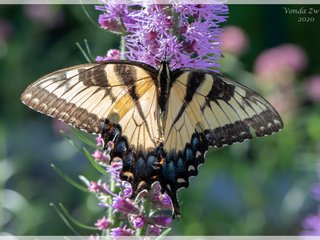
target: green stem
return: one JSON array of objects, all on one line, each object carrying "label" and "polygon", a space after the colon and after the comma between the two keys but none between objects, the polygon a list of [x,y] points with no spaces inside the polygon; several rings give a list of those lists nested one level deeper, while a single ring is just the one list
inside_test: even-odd
[{"label": "green stem", "polygon": [[121,34],[120,50],[120,52],[121,60],[125,60],[124,55],[124,54],[126,50],[125,41],[125,37],[127,34],[126,28],[122,18],[120,15]]},{"label": "green stem", "polygon": [[121,60],[125,60],[124,54],[126,50],[125,41],[125,37],[123,34],[121,37],[120,50],[120,52]]},{"label": "green stem", "polygon": [[[115,191],[115,181],[112,176],[111,174],[110,177],[110,191],[113,192]],[[114,223],[114,220],[112,210],[113,209],[109,208],[108,213],[108,219],[110,223]],[[108,205],[111,206],[112,204],[112,197],[110,196],[108,200]],[[109,237],[110,237],[110,228],[108,228],[106,232],[106,236]]]}]

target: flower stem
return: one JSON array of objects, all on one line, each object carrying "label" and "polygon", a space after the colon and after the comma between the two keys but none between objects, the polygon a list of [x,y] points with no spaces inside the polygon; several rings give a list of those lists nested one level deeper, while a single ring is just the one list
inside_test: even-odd
[{"label": "flower stem", "polygon": [[124,35],[121,36],[120,51],[120,58],[121,60],[125,60],[124,54],[126,50],[125,37]]},{"label": "flower stem", "polygon": [[[110,177],[110,191],[113,192],[115,191],[115,181],[112,176],[111,174]],[[108,211],[108,219],[110,223],[114,223],[113,212],[112,213],[112,208],[109,208]],[[109,196],[108,203],[109,206],[112,206],[112,196]],[[108,228],[106,232],[106,236],[110,237],[110,228]]]}]

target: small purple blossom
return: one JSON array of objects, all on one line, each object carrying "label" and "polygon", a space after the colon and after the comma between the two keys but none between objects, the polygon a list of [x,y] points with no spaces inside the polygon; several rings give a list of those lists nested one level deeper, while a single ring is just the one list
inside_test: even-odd
[{"label": "small purple blossom", "polygon": [[126,182],[124,182],[124,184],[123,197],[127,198],[131,197],[132,193],[132,187],[130,183]]},{"label": "small purple blossom", "polygon": [[148,235],[153,236],[158,236],[160,235],[162,230],[161,228],[154,225],[149,225],[147,231]]},{"label": "small purple blossom", "polygon": [[136,207],[134,203],[133,203],[128,199],[120,197],[116,197],[113,199],[113,203],[112,205],[115,210],[119,212],[122,212],[126,214],[130,213],[133,214],[138,214],[140,210],[138,209],[140,208]]},{"label": "small purple blossom", "polygon": [[121,52],[117,49],[111,49],[107,52],[106,56],[98,56],[96,59],[97,62],[112,60],[120,60],[121,56]]},{"label": "small purple blossom", "polygon": [[97,147],[103,147],[104,145],[104,141],[102,137],[101,138],[101,134],[99,134],[98,137],[95,138]]},{"label": "small purple blossom", "polygon": [[96,193],[100,193],[107,194],[114,197],[115,196],[116,196],[108,187],[106,183],[103,183],[100,179],[98,182],[92,181],[90,181],[90,183],[88,187],[88,190],[91,192]]},{"label": "small purple blossom", "polygon": [[166,194],[163,194],[162,197],[162,205],[165,207],[170,207],[172,204],[170,197]]},{"label": "small purple blossom", "polygon": [[96,223],[95,222],[95,226],[99,228],[99,230],[104,230],[109,228],[111,224],[106,218],[107,217],[103,217],[103,218],[98,219]]},{"label": "small purple blossom", "polygon": [[90,181],[90,186],[89,184],[88,190],[91,192],[100,192],[101,188],[101,186],[98,182],[92,181]]},{"label": "small purple blossom", "polygon": [[134,235],[134,231],[132,229],[128,228],[125,226],[123,227],[119,227],[111,229],[111,236],[115,237],[116,236],[132,236]]},{"label": "small purple blossom", "polygon": [[127,6],[124,4],[116,4],[116,2],[110,1],[108,1],[110,2],[103,5],[96,6],[96,10],[100,11],[104,12],[103,13],[99,15],[99,19],[98,21],[101,27],[104,29],[115,32],[121,32],[122,29],[121,22],[122,21],[126,22],[128,13],[127,10]]},{"label": "small purple blossom", "polygon": [[99,162],[108,163],[110,160],[110,155],[108,154],[104,151],[102,152],[101,150],[97,149],[96,149],[94,153],[93,152],[92,156],[95,160]]},{"label": "small purple blossom", "polygon": [[136,217],[132,217],[131,220],[132,223],[135,228],[141,228],[143,227],[145,223],[142,217],[140,216],[134,216]]}]

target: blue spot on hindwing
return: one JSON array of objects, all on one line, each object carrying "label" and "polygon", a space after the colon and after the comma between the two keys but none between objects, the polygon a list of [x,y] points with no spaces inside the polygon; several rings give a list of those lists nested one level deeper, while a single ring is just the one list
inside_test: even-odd
[{"label": "blue spot on hindwing", "polygon": [[147,173],[147,177],[150,177],[155,171],[154,166],[155,168],[155,163],[159,162],[158,161],[157,157],[153,155],[149,155],[147,158],[147,167],[146,171]]},{"label": "blue spot on hindwing", "polygon": [[135,175],[137,178],[138,179],[145,179],[146,177],[146,164],[142,156],[140,156],[136,161],[135,165],[135,169],[134,171]]}]

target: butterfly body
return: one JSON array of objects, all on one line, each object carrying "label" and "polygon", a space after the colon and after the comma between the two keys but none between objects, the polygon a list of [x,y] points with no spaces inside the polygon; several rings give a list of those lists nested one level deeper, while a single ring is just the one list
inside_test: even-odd
[{"label": "butterfly body", "polygon": [[167,192],[172,199],[176,216],[180,214],[179,205],[176,196],[177,189],[189,186],[189,177],[197,175],[199,165],[204,162],[204,155],[209,146],[220,147],[252,138],[252,131],[258,136],[269,135],[281,129],[283,124],[278,114],[268,102],[255,92],[212,71],[188,68],[182,68],[171,71],[168,62],[162,61],[158,70],[144,63],[128,61],[107,61],[109,62],[84,64],[56,71],[41,78],[27,88],[21,97],[23,103],[35,110],[63,121],[75,127],[91,133],[101,133],[106,141],[114,141],[114,147],[111,153],[111,159],[121,158],[123,162],[123,167],[120,175],[121,179],[129,181],[132,185],[135,195],[144,189],[149,189],[153,182],[159,181],[163,192]]}]

